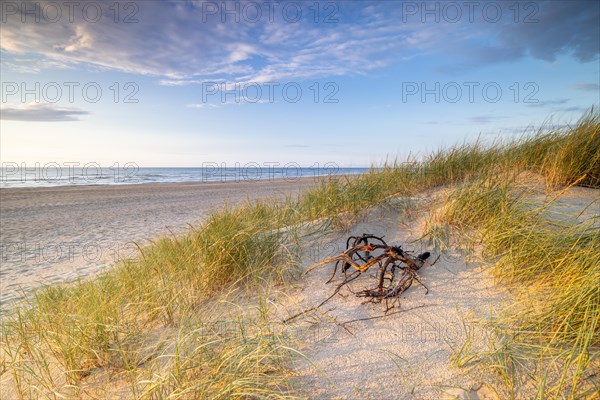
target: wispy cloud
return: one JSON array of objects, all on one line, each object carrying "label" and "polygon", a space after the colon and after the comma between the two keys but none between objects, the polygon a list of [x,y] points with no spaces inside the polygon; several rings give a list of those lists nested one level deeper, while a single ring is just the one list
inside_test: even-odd
[{"label": "wispy cloud", "polygon": [[[106,17],[95,23],[76,19],[70,23],[66,17],[55,23],[43,20],[36,23],[30,16],[27,23],[22,23],[19,14],[11,15],[3,25],[1,47],[7,54],[16,55],[36,54],[59,63],[86,63],[133,73],[162,77],[162,85],[178,85],[196,83],[203,81],[224,79],[230,82],[263,82],[275,80],[344,75],[365,72],[388,63],[389,48],[405,49],[404,56],[408,55],[410,33],[403,27],[390,29],[373,29],[368,26],[375,23],[374,16],[350,3],[342,3],[339,7],[340,21],[331,23],[317,22],[307,17],[294,24],[282,18],[281,5],[272,21],[267,17],[260,23],[253,23],[243,18],[237,23],[231,16],[226,23],[222,23],[219,15],[207,17],[202,2],[160,1],[134,2],[139,8],[135,23],[116,23],[110,18],[113,14],[108,3],[93,2],[95,7],[102,5]],[[230,7],[239,2],[214,2],[220,7]],[[15,57],[9,65],[15,69],[20,68]],[[347,22],[340,22],[343,12],[348,17]],[[79,8],[84,8],[88,1],[81,1]]]},{"label": "wispy cloud", "polygon": [[508,118],[509,117],[503,116],[483,115],[477,115],[479,116],[474,116],[469,118],[469,120],[473,123],[483,124],[487,124],[500,120]]},{"label": "wispy cloud", "polygon": [[565,104],[570,101],[570,99],[564,98],[563,99],[559,99],[549,100],[539,101],[536,103],[528,103],[527,106],[529,107],[538,108],[542,108],[556,106],[560,106]]},{"label": "wispy cloud", "polygon": [[188,108],[203,109],[210,109],[219,108],[219,105],[208,103],[195,103],[193,104],[188,104],[187,106]]},{"label": "wispy cloud", "polygon": [[589,109],[587,107],[579,106],[570,106],[572,107],[568,107],[560,109],[560,111],[565,112],[573,112],[582,113]]},{"label": "wispy cloud", "polygon": [[200,109],[211,109],[220,108],[226,106],[248,104],[265,104],[270,103],[269,100],[263,99],[255,101],[249,101],[244,99],[240,99],[240,101],[236,101],[229,99],[229,100],[216,103],[194,103],[185,105],[189,108]]},{"label": "wispy cloud", "polygon": [[[543,1],[531,2],[536,8],[532,10],[521,10],[520,21],[514,22],[514,11],[503,5],[504,18],[495,24],[482,18],[483,5],[478,6],[475,21],[469,21],[467,10],[463,10],[465,17],[458,22],[422,23],[420,13],[406,20],[401,3],[320,2],[321,12],[316,22],[307,5],[302,10],[304,18],[292,23],[282,12],[287,2],[278,3],[273,19],[265,9],[258,24],[243,16],[238,22],[231,14],[223,24],[222,9],[246,6],[246,2],[230,1],[210,3],[220,8],[217,15],[207,14],[206,2],[169,0],[130,2],[137,7],[132,23],[125,23],[124,18],[129,14],[124,12],[114,21],[114,3],[80,0],[72,23],[66,15],[55,23],[42,18],[38,23],[30,16],[22,24],[20,10],[26,2],[14,2],[18,9],[8,17],[0,34],[2,50],[11,56],[6,65],[15,70],[27,70],[26,55],[32,54],[46,60],[27,72],[39,72],[42,68],[64,66],[75,63],[85,63],[104,68],[160,77],[163,85],[180,85],[195,84],[206,80],[234,82],[260,82],[330,77],[363,74],[390,64],[426,55],[443,56],[443,61],[437,65],[449,70],[517,60],[527,56],[551,61],[561,54],[569,53],[582,62],[597,59],[599,52],[598,25],[599,3]],[[89,2],[102,7],[102,19],[92,23],[81,18],[81,12]],[[418,2],[419,7],[433,7],[438,2],[426,3]],[[527,23],[523,21],[533,10],[533,22]],[[42,8],[51,0],[39,0]],[[333,20],[327,21],[326,17],[333,12]]]},{"label": "wispy cloud", "polygon": [[36,74],[49,69],[70,69],[74,67],[66,62],[44,58],[34,57],[15,57],[11,58],[4,52],[2,52],[2,57],[0,60],[0,66],[4,69],[8,69],[19,73]]},{"label": "wispy cloud", "polygon": [[28,103],[28,104],[16,106],[2,106],[0,109],[0,119],[4,120],[38,122],[53,122],[76,121],[80,120],[80,117],[91,114],[89,112],[77,108],[65,107],[53,104],[45,103]]},{"label": "wispy cloud", "polygon": [[573,88],[577,90],[586,91],[591,91],[600,92],[600,85],[597,83],[579,83],[573,86]]}]

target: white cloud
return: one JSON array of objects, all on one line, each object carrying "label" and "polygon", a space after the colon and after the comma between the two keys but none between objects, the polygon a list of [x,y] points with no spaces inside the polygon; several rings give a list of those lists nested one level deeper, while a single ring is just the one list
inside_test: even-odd
[{"label": "white cloud", "polygon": [[600,90],[600,85],[597,83],[579,83],[573,86],[574,89],[584,91],[590,91],[599,92]]},{"label": "white cloud", "polygon": [[[381,65],[389,49],[404,47],[404,38],[399,40],[398,33],[403,27],[395,28],[385,32],[360,27],[366,17],[373,18],[352,4],[346,12],[353,17],[345,23],[315,23],[309,15],[298,23],[291,23],[279,17],[270,21],[265,14],[258,24],[246,21],[222,23],[218,17],[207,18],[202,9],[202,3],[163,1],[136,2],[140,10],[135,16],[137,24],[114,23],[110,3],[103,4],[105,14],[99,22],[89,23],[76,14],[89,2],[81,1],[81,5],[76,7],[75,19],[71,24],[65,16],[58,22],[52,23],[47,21],[22,23],[19,15],[10,15],[2,30],[1,48],[12,55],[36,54],[61,63],[87,63],[107,68],[165,78],[163,84],[195,83],[204,80],[226,79],[231,82],[276,80],[294,78],[319,77],[363,72]],[[339,12],[345,11],[341,4]],[[48,1],[41,1],[42,7]]]},{"label": "white cloud", "polygon": [[78,121],[83,116],[89,115],[89,112],[78,108],[66,107],[48,103],[29,103],[24,105],[14,106],[4,106],[0,107],[0,119],[4,120],[38,122],[49,122]]},{"label": "white cloud", "polygon": [[13,57],[9,60],[8,56],[4,51],[0,60],[0,64],[2,68],[10,69],[19,73],[32,74],[37,74],[48,69],[72,69],[73,65],[65,62],[44,58],[40,59],[39,57]]},{"label": "white cloud", "polygon": [[219,108],[219,105],[208,103],[196,103],[194,104],[188,104],[187,106],[188,108],[205,109],[210,109]]}]

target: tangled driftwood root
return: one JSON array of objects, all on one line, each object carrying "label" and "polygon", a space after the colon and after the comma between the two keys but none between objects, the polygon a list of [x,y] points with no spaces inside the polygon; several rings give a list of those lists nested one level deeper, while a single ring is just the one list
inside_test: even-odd
[{"label": "tangled driftwood root", "polygon": [[326,283],[330,283],[334,279],[339,266],[344,277],[343,281],[337,285],[332,295],[318,305],[293,316],[285,321],[289,321],[301,315],[320,307],[336,295],[344,287],[361,276],[376,264],[379,268],[377,276],[377,286],[352,293],[359,297],[364,297],[368,298],[367,302],[381,302],[385,300],[386,306],[386,313],[395,306],[401,294],[410,287],[416,281],[425,288],[427,295],[428,289],[421,281],[418,274],[419,270],[430,256],[430,252],[425,252],[416,256],[398,246],[390,246],[380,237],[364,233],[362,236],[351,236],[347,239],[345,251],[333,257],[327,258],[314,264],[307,270],[306,274],[320,266],[335,263],[331,277]]}]

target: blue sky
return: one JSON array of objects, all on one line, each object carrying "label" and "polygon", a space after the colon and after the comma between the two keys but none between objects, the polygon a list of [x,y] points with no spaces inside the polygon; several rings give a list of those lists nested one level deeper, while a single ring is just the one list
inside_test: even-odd
[{"label": "blue sky", "polygon": [[441,147],[470,140],[517,136],[529,126],[549,123],[562,125],[575,122],[588,107],[599,104],[600,3],[593,1],[456,2],[344,1],[339,2],[259,1],[139,1],[105,2],[80,0],[76,3],[39,1],[2,1],[1,58],[2,98],[1,102],[1,162],[37,163],[93,162],[108,166],[133,162],[141,166],[200,166],[204,163],[296,163],[307,166],[335,163],[341,166],[366,166],[410,154],[421,156]]}]

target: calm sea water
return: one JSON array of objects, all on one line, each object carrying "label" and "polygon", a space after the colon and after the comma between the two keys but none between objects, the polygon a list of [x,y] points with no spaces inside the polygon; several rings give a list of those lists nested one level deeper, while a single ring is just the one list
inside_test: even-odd
[{"label": "calm sea water", "polygon": [[51,165],[29,165],[5,164],[0,171],[0,188],[51,187],[87,185],[108,185],[183,182],[236,182],[284,179],[292,182],[298,179],[331,175],[345,175],[360,174],[366,172],[369,168],[343,168],[333,165],[327,165],[316,168],[307,168],[295,166],[275,167],[250,164],[245,166],[223,167],[217,165],[199,168],[140,168],[134,164],[116,165],[109,167],[102,167],[96,164],[68,167],[57,167],[55,163]]}]

